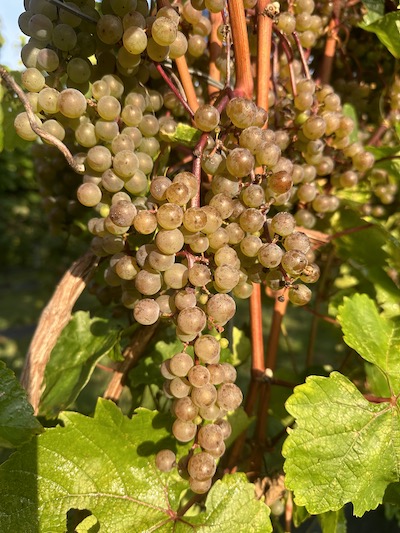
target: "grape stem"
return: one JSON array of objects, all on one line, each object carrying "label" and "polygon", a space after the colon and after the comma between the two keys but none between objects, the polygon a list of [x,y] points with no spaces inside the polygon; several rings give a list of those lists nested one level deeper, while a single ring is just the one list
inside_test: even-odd
[{"label": "grape stem", "polygon": [[305,56],[304,50],[300,42],[299,36],[298,35],[296,31],[295,30],[292,34],[299,52],[301,62],[306,79],[311,79],[311,77],[306,57]]},{"label": "grape stem", "polygon": [[236,83],[234,92],[236,96],[251,98],[253,93],[253,79],[251,70],[250,55],[246,21],[243,0],[228,0],[229,19],[232,32],[234,52],[236,60],[235,64],[236,78]]},{"label": "grape stem", "polygon": [[328,27],[328,34],[322,63],[319,78],[320,84],[329,84],[330,82],[332,72],[333,64],[338,38],[339,22],[341,7],[341,0],[334,0],[333,7],[333,16]]},{"label": "grape stem", "polygon": [[[190,74],[185,56],[182,56],[174,60],[178,70],[180,81],[181,82],[189,105],[191,109],[195,112],[199,106],[196,94],[191,75]],[[169,0],[158,0],[157,3],[158,9],[163,7],[167,7],[171,8],[171,4]]]},{"label": "grape stem", "polygon": [[52,351],[61,333],[70,320],[73,307],[86,286],[98,264],[99,260],[92,252],[88,251],[73,263],[64,275],[51,298],[42,312],[36,329],[28,350],[21,376],[21,383],[27,392],[29,400],[33,407],[36,416],[38,412],[40,400],[42,393],[42,385],[46,366]]},{"label": "grape stem", "polygon": [[142,355],[159,327],[159,320],[155,324],[138,328],[132,336],[130,343],[125,349],[123,353],[124,361],[121,361],[115,369],[114,373],[103,395],[103,397],[111,400],[115,402],[118,402],[125,384],[126,378],[131,369],[135,366]]},{"label": "grape stem", "polygon": [[79,174],[83,173],[85,169],[83,164],[78,164],[65,144],[56,137],[46,131],[37,124],[35,115],[29,101],[24,92],[12,76],[8,73],[4,67],[0,65],[0,76],[11,90],[15,92],[25,109],[32,130],[42,139],[55,146],[64,156],[67,162],[72,169]]},{"label": "grape stem", "polygon": [[285,34],[278,29],[279,28],[274,27],[273,30],[279,37],[281,45],[286,56],[288,61],[288,65],[290,81],[292,90],[293,97],[297,96],[297,90],[296,86],[295,75],[293,67],[293,51],[290,43]]},{"label": "grape stem", "polygon": [[154,63],[155,67],[174,94],[179,101],[190,115],[193,120],[194,114],[192,109],[182,95],[178,89],[167,74],[160,63]]},{"label": "grape stem", "polygon": [[[218,36],[218,27],[223,23],[222,14],[220,13],[210,13],[211,27],[211,32],[209,40],[210,61],[209,64],[209,79],[214,79],[220,82],[221,73],[220,72],[216,65],[216,58],[220,55],[222,48],[222,44]],[[208,91],[210,96],[215,92],[212,88],[211,84],[209,83]]]}]

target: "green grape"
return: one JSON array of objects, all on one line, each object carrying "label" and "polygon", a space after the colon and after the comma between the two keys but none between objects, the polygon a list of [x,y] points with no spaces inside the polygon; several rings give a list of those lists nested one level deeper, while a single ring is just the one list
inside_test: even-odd
[{"label": "green grape", "polygon": [[70,88],[61,91],[58,100],[59,110],[65,117],[72,118],[78,118],[85,113],[87,106],[86,99],[82,93],[76,89]]},{"label": "green grape", "polygon": [[35,14],[29,19],[28,26],[28,35],[37,40],[43,42],[47,44],[51,41],[53,30],[53,23],[48,17],[43,14]]},{"label": "green grape", "polygon": [[209,132],[213,130],[218,126],[220,119],[220,115],[218,110],[213,106],[208,104],[200,105],[196,111],[194,116],[194,120],[197,128],[203,131]]},{"label": "green grape", "polygon": [[[18,136],[25,140],[30,141],[36,140],[37,134],[32,130],[26,111],[18,114],[15,118],[14,123],[14,127]],[[35,120],[38,126],[41,126],[41,121],[35,114]]]},{"label": "green grape", "polygon": [[301,306],[302,305],[306,305],[311,299],[312,294],[310,289],[305,285],[301,284],[297,284],[290,287],[289,292],[289,300],[295,305]]},{"label": "green grape", "polygon": [[119,102],[115,97],[110,95],[106,95],[101,97],[98,101],[97,106],[97,111],[101,118],[108,121],[112,121],[116,119],[119,115],[121,111],[121,106]]},{"label": "green grape", "polygon": [[76,46],[77,42],[77,36],[75,30],[67,24],[59,24],[53,28],[52,35],[52,41],[54,46],[63,52],[67,52],[71,50]]},{"label": "green grape", "polygon": [[116,44],[119,40],[120,41],[123,35],[123,26],[120,18],[116,16],[109,14],[104,15],[98,20],[96,29],[97,35],[101,42],[110,45]]},{"label": "green grape", "polygon": [[44,112],[48,114],[56,114],[59,110],[59,97],[60,93],[56,89],[44,87],[39,93],[38,96],[38,103]]},{"label": "green grape", "polygon": [[84,183],[79,187],[77,191],[77,195],[79,202],[83,205],[87,207],[92,207],[96,205],[101,201],[102,195],[101,189],[96,185],[92,183]]},{"label": "green grape", "polygon": [[34,92],[38,92],[42,90],[45,84],[45,78],[39,70],[35,68],[28,68],[24,73],[23,71],[21,78],[23,86],[29,91]]},{"label": "green grape", "polygon": [[44,48],[38,52],[37,59],[37,63],[39,67],[48,72],[54,72],[58,68],[59,64],[59,58],[57,53],[53,50],[48,48]]},{"label": "green grape", "polygon": [[177,22],[166,17],[162,16],[157,16],[156,20],[152,23],[151,32],[152,37],[157,44],[161,46],[168,46],[172,44],[175,40],[177,36]]},{"label": "green grape", "polygon": [[83,83],[88,82],[90,78],[92,73],[92,69],[91,65],[89,61],[81,58],[73,58],[68,62],[67,69],[67,74],[70,79],[75,83]]}]

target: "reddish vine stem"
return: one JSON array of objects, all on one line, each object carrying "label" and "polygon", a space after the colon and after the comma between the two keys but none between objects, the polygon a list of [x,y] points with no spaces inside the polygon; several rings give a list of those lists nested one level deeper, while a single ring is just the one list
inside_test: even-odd
[{"label": "reddish vine stem", "polygon": [[62,153],[70,167],[77,173],[82,173],[84,170],[84,165],[77,163],[72,154],[65,144],[56,137],[49,133],[39,126],[36,120],[36,116],[28,99],[21,87],[17,83],[13,77],[9,74],[3,66],[0,66],[0,76],[11,90],[15,92],[25,109],[32,130],[43,140],[53,145]]},{"label": "reddish vine stem", "polygon": [[340,0],[334,0],[333,11],[333,16],[328,27],[328,35],[325,47],[324,55],[319,76],[319,80],[321,84],[326,84],[330,83],[332,73],[334,57],[335,55],[338,38],[339,21],[342,1]]},{"label": "reddish vine stem", "polygon": [[[179,75],[180,81],[183,87],[187,100],[187,102],[193,112],[194,112],[198,109],[199,105],[197,97],[190,72],[189,71],[187,63],[185,56],[174,59]],[[159,9],[162,7],[171,7],[171,4],[169,0],[158,0],[157,3]]]},{"label": "reddish vine stem", "polygon": [[[211,26],[211,32],[209,42],[210,59],[209,68],[209,77],[216,80],[216,81],[220,81],[221,77],[221,73],[216,64],[216,58],[220,55],[222,47],[221,41],[218,36],[218,27],[223,23],[222,14],[220,13],[210,13]],[[208,85],[209,95],[211,95],[216,91],[213,87]]]},{"label": "reddish vine stem", "polygon": [[251,70],[250,53],[246,21],[243,0],[228,0],[229,19],[232,31],[234,52],[236,60],[235,67],[236,75],[235,95],[251,98],[253,93],[253,79]]},{"label": "reddish vine stem", "polygon": [[158,72],[159,72],[161,76],[175,95],[179,101],[190,115],[192,119],[194,117],[194,113],[188,103],[182,96],[180,92],[168,76],[160,63],[154,63]]},{"label": "reddish vine stem", "polygon": [[293,67],[293,51],[290,43],[285,34],[282,33],[278,28],[274,27],[273,30],[279,37],[280,43],[287,58],[288,62],[289,75],[293,96],[294,98],[297,94],[297,91],[295,78],[296,78]]},{"label": "reddish vine stem", "polygon": [[263,13],[270,2],[270,0],[258,0],[256,9],[257,15],[257,24],[258,28],[257,35],[257,78],[256,82],[257,88],[257,104],[267,110],[268,110],[268,102],[270,82],[271,66],[270,68],[271,56],[272,26],[272,20]]},{"label": "reddish vine stem", "polygon": [[368,142],[368,145],[373,146],[378,146],[382,137],[386,132],[388,129],[388,125],[385,119],[379,127],[378,127],[370,138]]},{"label": "reddish vine stem", "polygon": [[98,259],[90,250],[76,260],[64,275],[51,298],[42,312],[36,329],[28,350],[21,376],[21,383],[28,393],[28,398],[34,409],[34,414],[38,413],[40,400],[43,390],[42,386],[44,378],[45,369],[53,349],[61,333],[71,318],[72,309],[98,264]]},{"label": "reddish vine stem", "polygon": [[133,335],[130,343],[123,353],[124,359],[117,367],[104,393],[104,397],[113,401],[118,402],[125,384],[126,378],[129,372],[135,365],[143,354],[148,345],[158,328],[159,322],[156,323],[149,326],[144,326],[135,331]]},{"label": "reddish vine stem", "polygon": [[[287,293],[289,289],[285,288],[280,296],[275,299],[274,307],[266,357],[266,366],[268,369],[275,370],[278,351],[280,333],[282,321],[285,314],[288,302]],[[257,419],[256,436],[256,440],[260,445],[256,453],[255,461],[256,463],[256,469],[260,467],[263,451],[263,445],[265,444],[268,415],[268,411],[270,402],[271,384],[267,382],[261,394]]]},{"label": "reddish vine stem", "polygon": [[306,59],[303,47],[301,44],[299,37],[296,31],[295,30],[292,34],[299,52],[300,58],[305,76],[307,79],[311,79],[311,77],[308,65],[307,59]]}]

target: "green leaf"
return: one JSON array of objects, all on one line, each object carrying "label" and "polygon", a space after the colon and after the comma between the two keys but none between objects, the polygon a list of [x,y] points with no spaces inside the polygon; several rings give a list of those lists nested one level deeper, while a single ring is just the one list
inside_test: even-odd
[{"label": "green leaf", "polygon": [[200,138],[201,134],[199,130],[188,125],[183,123],[178,123],[176,130],[172,135],[168,135],[170,142],[174,142],[191,147],[195,147]]},{"label": "green leaf", "polygon": [[122,329],[120,325],[108,319],[97,317],[91,318],[89,312],[77,311],[61,334],[53,350],[45,372],[45,381],[46,387],[41,399],[39,413],[44,416],[55,416],[61,410],[71,405],[88,382],[98,361],[118,345]]},{"label": "green leaf", "polygon": [[346,533],[347,529],[347,523],[343,509],[336,511],[329,511],[318,516],[319,521],[321,525],[322,533]]},{"label": "green leaf", "polygon": [[362,3],[367,8],[367,12],[363,19],[363,24],[368,25],[380,18],[384,16],[385,12],[385,0],[363,0]]},{"label": "green leaf", "polygon": [[[272,527],[269,516],[270,512],[264,502],[255,499],[254,486],[247,482],[245,474],[235,474],[226,476],[221,480],[216,482],[210,491],[207,498],[205,512],[193,518],[187,518],[188,522],[195,526],[195,531],[201,533],[205,532],[226,533],[268,533],[272,531]],[[184,533],[189,529],[183,525],[175,531]]]},{"label": "green leaf", "polygon": [[254,419],[254,417],[249,417],[242,406],[237,409],[231,413],[227,416],[229,422],[232,428],[232,432],[229,438],[225,442],[227,448],[237,439],[242,432],[248,428]]},{"label": "green leaf", "polygon": [[[188,523],[198,525],[197,531],[242,531],[271,532],[268,508],[254,497],[254,486],[246,481],[245,475],[234,475],[218,482],[208,495],[205,512],[195,517],[176,519],[182,492],[188,485],[175,471],[164,475],[155,467],[154,454],[162,448],[176,448],[178,458],[187,453],[191,445],[177,445],[170,435],[172,417],[140,408],[132,419],[125,417],[113,402],[99,399],[93,419],[70,411],[61,414],[60,419],[64,426],[48,429],[42,436],[25,446],[0,467],[0,531],[65,533],[66,517],[70,509],[88,510],[92,517],[81,522],[79,530],[88,531],[96,531],[96,524],[100,523],[100,532],[125,533],[150,531],[175,532],[188,530]],[[234,502],[235,508],[233,516],[231,506]]]},{"label": "green leaf", "polygon": [[367,379],[368,387],[372,394],[382,397],[386,398],[390,396],[391,394],[388,384],[387,376],[374,364],[368,363],[367,360],[364,364],[365,372]]},{"label": "green leaf", "polygon": [[400,392],[400,362],[398,356],[400,349],[400,319],[390,319],[379,314],[378,310],[373,300],[364,294],[356,294],[349,298],[345,298],[343,305],[339,307],[339,313],[337,318],[341,325],[344,335],[344,341],[367,361],[377,366],[386,376],[394,395]]},{"label": "green leaf", "polygon": [[[371,286],[376,292],[378,302],[389,316],[400,315],[400,290],[386,272],[390,258],[384,249],[388,242],[392,241],[389,231],[381,226],[373,225],[352,233],[345,234],[338,238],[334,239],[333,243],[339,257],[347,261]],[[366,226],[366,222],[351,210],[337,212],[332,218],[332,226],[334,230],[339,232],[351,228]]]},{"label": "green leaf", "polygon": [[400,439],[399,406],[388,403],[375,404],[368,402],[352,383],[344,376],[334,371],[329,378],[314,376],[307,378],[306,383],[295,388],[294,393],[286,403],[286,408],[296,419],[297,427],[289,433],[282,450],[285,459],[286,487],[294,491],[296,504],[305,506],[311,514],[320,514],[329,511],[337,511],[349,502],[353,503],[355,516],[361,516],[367,511],[376,508],[382,501],[385,490],[388,484],[399,480],[400,462]]},{"label": "green leaf", "polygon": [[[360,27],[369,32],[375,33],[382,43],[395,58],[400,58],[400,11],[395,11],[390,13],[389,13],[380,18],[367,18],[366,22],[361,23]],[[371,23],[370,23],[372,19],[376,19]]]},{"label": "green leaf", "polygon": [[352,132],[349,137],[351,143],[356,142],[358,139],[358,116],[356,111],[353,105],[349,103],[344,103],[343,108],[343,114],[348,117],[352,119],[354,123],[354,128]]},{"label": "green leaf", "polygon": [[0,360],[0,447],[4,447],[11,448],[16,447],[30,440],[35,435],[43,431],[42,426],[33,415],[33,409],[27,399],[26,393],[17,380],[13,372],[7,368],[5,363]]}]

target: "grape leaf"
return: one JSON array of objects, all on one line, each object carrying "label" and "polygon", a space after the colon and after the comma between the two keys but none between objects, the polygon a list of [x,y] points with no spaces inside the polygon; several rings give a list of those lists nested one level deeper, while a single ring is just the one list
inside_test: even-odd
[{"label": "grape leaf", "polygon": [[89,312],[77,311],[74,315],[61,334],[53,350],[45,372],[45,382],[46,386],[42,396],[39,411],[40,415],[47,416],[55,416],[61,410],[70,406],[88,382],[97,362],[105,355],[118,345],[122,329],[120,325],[104,318],[96,317],[91,318]]},{"label": "grape leaf", "polygon": [[18,382],[13,372],[7,368],[5,363],[0,360],[0,447],[4,447],[11,448],[16,447],[30,440],[32,436],[40,433],[43,429],[41,425],[33,415],[33,409],[27,399],[25,391]]},{"label": "grape leaf", "polygon": [[173,134],[163,134],[168,138],[170,142],[174,142],[191,147],[195,147],[200,138],[201,134],[199,130],[187,124],[182,123],[178,123],[176,130]]},{"label": "grape leaf", "polygon": [[[0,467],[0,531],[11,531],[64,533],[66,529],[66,517],[69,509],[87,509],[93,517],[88,522],[91,528],[98,521],[101,531],[117,533],[131,533],[135,531],[179,531],[176,512],[180,504],[181,493],[187,486],[187,482],[181,479],[176,471],[164,475],[155,467],[154,454],[164,447],[177,448],[178,458],[188,451],[190,445],[177,445],[170,436],[172,417],[139,408],[132,419],[125,417],[114,403],[99,399],[93,419],[73,412],[62,412],[60,419],[64,426],[48,429],[44,434],[21,449]],[[206,503],[207,512],[194,518],[181,518],[185,522],[180,531],[187,531],[187,522],[199,524],[199,531],[211,530],[228,531],[228,527],[238,531],[269,532],[268,510],[264,503],[255,500],[253,486],[240,476],[229,476],[211,490]],[[243,507],[232,517],[231,506],[232,498]],[[253,529],[242,529],[250,523],[256,524]]]},{"label": "grape leaf", "polygon": [[294,393],[286,403],[286,409],[296,418],[297,426],[290,433],[284,444],[282,452],[285,458],[286,487],[294,491],[296,504],[305,506],[312,515],[338,510],[349,502],[353,503],[355,516],[361,516],[367,511],[376,508],[382,501],[385,490],[388,484],[399,480],[400,462],[400,441],[399,404],[385,403],[376,404],[368,402],[352,383],[344,376],[334,371],[329,378],[314,375],[306,379],[306,383],[295,388]]},{"label": "grape leaf", "polygon": [[[398,11],[394,11],[374,20],[371,24],[371,17],[359,25],[360,27],[369,32],[375,33],[382,43],[395,58],[400,58],[400,14]],[[369,11],[368,14],[373,13]]]},{"label": "grape leaf", "polygon": [[362,2],[367,9],[367,13],[364,16],[363,20],[363,24],[367,25],[384,16],[385,12],[385,0],[363,0]]},{"label": "grape leaf", "polygon": [[376,365],[386,376],[392,390],[396,394],[400,392],[400,363],[398,356],[400,349],[400,318],[390,319],[379,314],[378,310],[373,300],[366,295],[356,293],[350,298],[346,297],[342,306],[339,307],[338,321],[340,322],[344,335],[344,341],[367,361]]},{"label": "grape leaf", "polygon": [[[268,533],[272,531],[272,527],[269,516],[270,512],[268,507],[262,502],[255,499],[254,490],[254,486],[248,483],[244,474],[236,474],[226,476],[221,480],[216,482],[210,491],[207,498],[205,512],[193,518],[188,518],[189,523],[195,525],[195,532],[235,533],[243,532],[244,533]],[[181,527],[176,529],[177,532],[187,532],[188,528]]]},{"label": "grape leaf", "polygon": [[347,529],[347,524],[343,508],[339,510],[337,511],[329,511],[318,516],[322,531],[322,533],[346,533]]},{"label": "grape leaf", "polygon": [[343,108],[343,114],[348,117],[352,119],[354,124],[354,128],[351,133],[349,137],[349,138],[352,143],[357,141],[358,139],[359,132],[357,131],[359,130],[358,125],[358,116],[354,106],[352,104],[348,103],[344,103]]}]

